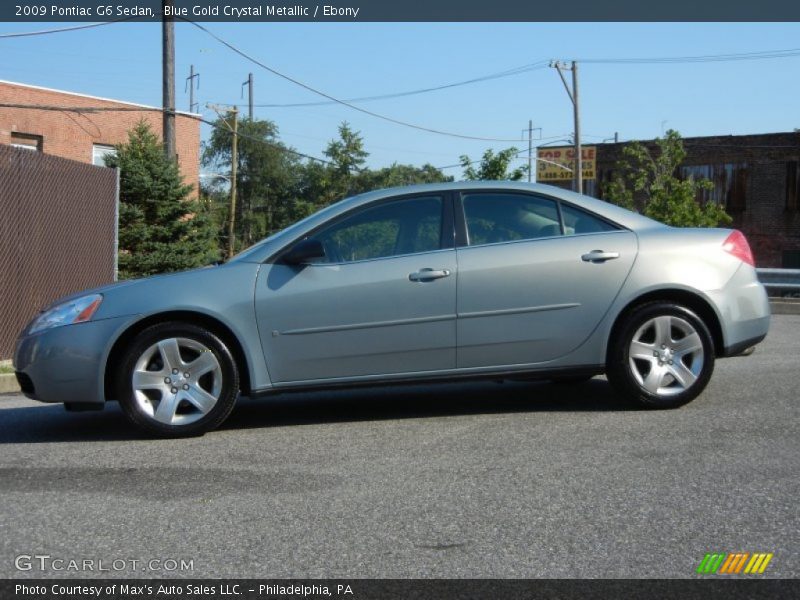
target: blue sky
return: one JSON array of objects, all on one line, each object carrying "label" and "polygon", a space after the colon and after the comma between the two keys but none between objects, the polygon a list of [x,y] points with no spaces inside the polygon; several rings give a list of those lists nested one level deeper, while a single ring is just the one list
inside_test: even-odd
[{"label": "blue sky", "polygon": [[[205,23],[208,28],[274,68],[337,97],[346,98],[396,92],[459,81],[547,59],[637,58],[739,53],[800,47],[800,23],[651,24],[557,23]],[[800,56],[768,60],[653,65],[581,64],[582,128],[586,145],[619,134],[623,140],[658,136],[664,128],[675,128],[685,136],[778,132],[800,127]],[[0,40],[0,79],[155,105],[161,104],[160,24],[126,23],[55,35]],[[545,68],[513,76],[416,96],[360,103],[366,109],[427,127],[475,136],[518,139],[531,118],[545,139],[563,137],[572,131],[572,108],[555,70]],[[394,162],[440,166],[455,164],[462,153],[477,158],[486,148],[527,147],[527,142],[492,142],[465,140],[408,129],[335,105],[298,108],[256,108],[256,116],[276,121],[284,141],[302,152],[319,156],[343,119],[363,134],[373,168]],[[176,88],[179,109],[189,108],[183,84],[191,63],[202,74],[197,95],[203,113],[210,117],[206,102],[247,104],[239,89],[250,71],[255,75],[255,103],[285,103],[324,100],[247,62],[190,24],[176,23]],[[0,33],[46,29],[51,25],[42,23],[1,23]],[[447,171],[459,177],[460,168]]]}]

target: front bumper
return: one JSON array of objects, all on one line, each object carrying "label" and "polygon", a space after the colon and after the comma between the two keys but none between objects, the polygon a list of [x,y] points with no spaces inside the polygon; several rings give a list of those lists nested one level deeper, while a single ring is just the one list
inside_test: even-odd
[{"label": "front bumper", "polygon": [[104,388],[104,371],[107,358],[114,341],[134,317],[127,316],[62,326],[29,335],[23,334],[16,342],[13,364],[24,394],[29,398],[50,403],[67,403],[79,405],[103,405],[105,401]]}]

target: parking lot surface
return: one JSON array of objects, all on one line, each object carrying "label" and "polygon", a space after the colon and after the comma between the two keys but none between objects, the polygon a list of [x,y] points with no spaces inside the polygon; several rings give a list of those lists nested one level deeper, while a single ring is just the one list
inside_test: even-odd
[{"label": "parking lot surface", "polygon": [[[764,577],[799,577],[800,428],[798,424],[800,345],[800,316],[775,315],[770,334],[752,356],[720,360],[707,390],[695,402],[675,411],[644,411],[622,404],[602,376],[582,384],[492,382],[275,396],[266,400],[243,400],[223,428],[198,439],[148,440],[127,424],[116,404],[98,413],[72,413],[11,395],[0,398],[0,577],[103,576],[411,578],[440,577],[560,578],[565,577],[692,577],[706,552],[774,552]],[[127,561],[124,569],[108,571],[18,570],[19,555],[46,555],[67,560]],[[193,569],[169,571],[132,565],[131,561],[191,560]]]}]

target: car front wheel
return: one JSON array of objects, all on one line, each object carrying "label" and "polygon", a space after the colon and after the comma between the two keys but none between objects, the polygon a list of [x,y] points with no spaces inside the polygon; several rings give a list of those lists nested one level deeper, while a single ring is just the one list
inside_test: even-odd
[{"label": "car front wheel", "polygon": [[714,368],[714,349],[712,337],[706,325],[694,312],[679,304],[668,302],[653,302],[638,307],[627,317],[612,340],[608,355],[607,374],[609,380],[623,395],[641,405],[651,408],[674,408],[689,402],[701,393],[708,383]]},{"label": "car front wheel", "polygon": [[234,406],[239,390],[239,379],[236,365],[228,348],[215,334],[201,327],[186,323],[171,322],[154,325],[144,330],[135,337],[124,358],[118,382],[121,408],[129,420],[150,433],[167,437],[198,435],[217,427],[227,418]]}]

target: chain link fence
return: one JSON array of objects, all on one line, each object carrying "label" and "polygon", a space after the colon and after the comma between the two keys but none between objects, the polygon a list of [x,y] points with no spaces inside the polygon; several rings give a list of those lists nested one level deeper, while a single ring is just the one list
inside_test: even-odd
[{"label": "chain link fence", "polygon": [[0,359],[11,358],[16,337],[24,325],[47,304],[64,295],[113,281],[115,277],[117,243],[118,171],[47,155],[34,151],[0,144]]}]

